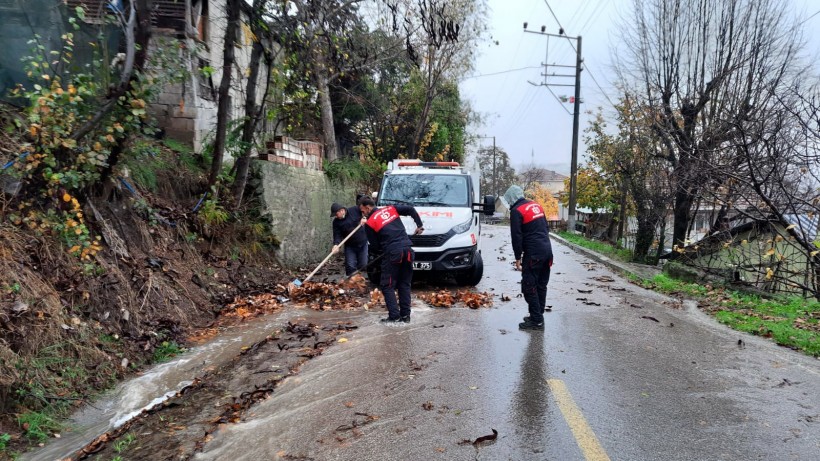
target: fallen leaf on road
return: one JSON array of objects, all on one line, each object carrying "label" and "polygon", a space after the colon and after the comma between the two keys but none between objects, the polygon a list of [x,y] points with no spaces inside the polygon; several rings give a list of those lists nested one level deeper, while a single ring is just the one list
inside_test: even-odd
[{"label": "fallen leaf on road", "polygon": [[597,277],[593,277],[594,280],[601,282],[613,282],[615,281],[614,278],[613,278],[609,276],[599,276]]},{"label": "fallen leaf on road", "polygon": [[434,408],[434,404],[430,401],[428,401],[423,404],[422,403],[422,408],[427,411],[429,411],[433,409]]},{"label": "fallen leaf on road", "polygon": [[342,338],[338,339],[339,344],[340,343],[344,343],[348,341],[348,339],[346,338]]},{"label": "fallen leaf on road", "polygon": [[479,388],[476,386],[469,386],[469,389],[472,390],[476,390]]},{"label": "fallen leaf on road", "polygon": [[493,441],[497,439],[498,434],[497,430],[493,429],[490,430],[492,430],[492,434],[483,436],[476,439],[473,443],[473,445],[477,445],[484,442]]},{"label": "fallen leaf on road", "polygon": [[641,316],[641,318],[650,320],[659,323],[659,319],[658,321],[656,318],[649,316]]},{"label": "fallen leaf on road", "polygon": [[477,438],[473,441],[469,439],[464,439],[457,444],[461,445],[466,445],[471,444],[477,446],[485,442],[493,441],[497,439],[498,433],[496,429],[491,429],[493,433],[488,435],[482,436]]},{"label": "fallen leaf on road", "polygon": [[589,290],[577,289],[578,292],[583,294],[587,294],[592,293],[593,290]]}]

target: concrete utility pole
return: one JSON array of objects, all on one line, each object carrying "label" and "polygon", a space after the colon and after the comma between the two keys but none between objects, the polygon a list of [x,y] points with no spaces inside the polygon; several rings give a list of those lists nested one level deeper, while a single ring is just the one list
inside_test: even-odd
[{"label": "concrete utility pole", "polygon": [[582,46],[582,41],[581,36],[577,36],[577,43],[576,66],[573,124],[573,135],[571,153],[571,164],[570,187],[569,203],[568,226],[568,230],[575,231],[577,190],[577,158],[579,131],[580,97],[580,79],[582,68],[582,56],[581,52]]},{"label": "concrete utility pole", "polygon": [[498,196],[496,177],[496,139],[494,135],[493,138],[493,173],[492,182],[493,192],[494,198]]},{"label": "concrete utility pole", "polygon": [[[569,200],[568,223],[568,230],[575,231],[576,215],[577,185],[577,156],[579,132],[580,98],[580,79],[583,61],[582,54],[582,36],[572,37],[565,35],[564,29],[561,28],[558,35],[545,32],[545,26],[542,26],[540,32],[527,30],[528,23],[524,22],[524,32],[533,33],[550,37],[564,38],[568,40],[574,40],[577,42],[576,53],[576,62],[574,66],[570,65],[561,65],[545,63],[543,64],[545,68],[553,67],[574,68],[575,74],[550,74],[546,72],[542,74],[545,78],[545,82],[541,84],[530,83],[537,86],[543,86],[547,87],[560,103],[562,102],[549,87],[554,86],[574,86],[573,111],[573,126],[571,156],[571,166]],[[566,84],[555,84],[547,83],[546,80],[548,76],[559,77],[575,77],[575,81],[574,85]]]}]

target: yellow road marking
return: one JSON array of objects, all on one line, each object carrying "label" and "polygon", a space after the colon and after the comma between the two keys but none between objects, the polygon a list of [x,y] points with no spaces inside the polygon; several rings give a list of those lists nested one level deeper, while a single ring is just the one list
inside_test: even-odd
[{"label": "yellow road marking", "polygon": [[599,442],[597,438],[581,412],[574,402],[563,381],[556,379],[547,379],[547,383],[564,418],[568,424],[575,438],[578,445],[587,461],[610,461],[610,459]]}]

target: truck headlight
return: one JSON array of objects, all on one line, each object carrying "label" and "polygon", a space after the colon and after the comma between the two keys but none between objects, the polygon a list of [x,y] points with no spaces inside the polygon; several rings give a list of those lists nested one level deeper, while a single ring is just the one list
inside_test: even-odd
[{"label": "truck headlight", "polygon": [[471,216],[470,219],[462,223],[455,226],[451,229],[453,233],[458,234],[464,233],[468,231],[470,229],[473,218]]}]

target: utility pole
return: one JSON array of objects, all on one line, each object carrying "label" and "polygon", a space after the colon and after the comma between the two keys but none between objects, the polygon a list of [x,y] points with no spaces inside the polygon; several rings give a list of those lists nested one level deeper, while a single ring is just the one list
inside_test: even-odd
[{"label": "utility pole", "polygon": [[493,171],[492,184],[494,198],[495,197],[499,196],[498,195],[496,179],[496,139],[494,135],[493,137]]},{"label": "utility pole", "polygon": [[[546,28],[543,25],[540,32],[527,30],[528,23],[524,22],[524,32],[533,33],[550,37],[564,38],[568,40],[574,40],[577,42],[576,53],[576,62],[574,66],[570,65],[561,65],[544,63],[545,68],[552,67],[575,68],[575,75],[559,74],[550,74],[546,72],[542,74],[545,78],[545,82],[539,85],[529,82],[537,86],[546,86],[548,89],[552,86],[574,86],[573,117],[573,126],[571,156],[571,166],[569,200],[568,223],[568,231],[575,231],[576,215],[577,185],[577,156],[579,132],[580,98],[580,79],[582,68],[583,59],[581,50],[582,40],[581,36],[571,37],[566,35],[563,28],[560,29],[558,35],[545,32]],[[557,77],[575,77],[575,81],[574,85],[566,84],[556,84],[546,83],[546,78],[550,76]],[[558,99],[551,89],[550,92]]]},{"label": "utility pole", "polygon": [[577,36],[577,43],[576,68],[573,122],[573,135],[571,153],[571,164],[570,187],[569,203],[568,222],[568,230],[571,232],[575,231],[577,190],[577,158],[579,131],[580,97],[580,79],[582,68],[582,56],[581,52],[582,42],[581,36]]}]

